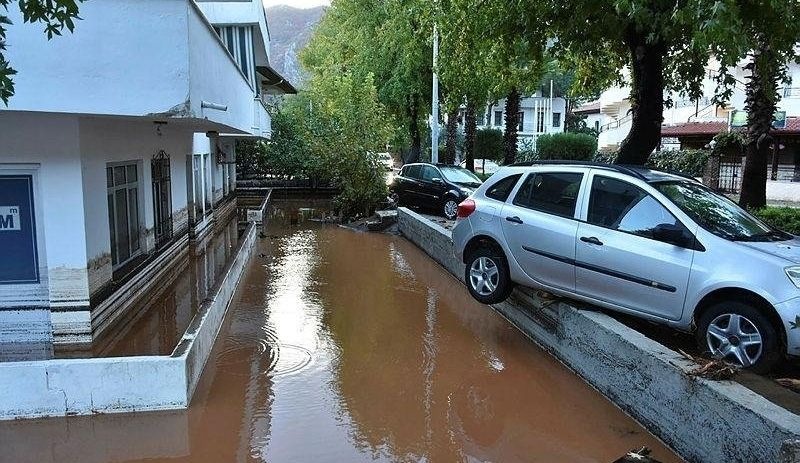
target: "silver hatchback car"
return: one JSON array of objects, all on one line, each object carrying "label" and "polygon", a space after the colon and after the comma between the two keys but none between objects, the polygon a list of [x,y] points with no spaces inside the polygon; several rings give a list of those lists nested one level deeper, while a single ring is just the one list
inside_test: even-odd
[{"label": "silver hatchback car", "polygon": [[492,304],[505,300],[515,284],[537,288],[688,331],[694,331],[701,350],[758,372],[766,372],[787,356],[800,356],[800,239],[768,226],[735,204],[691,178],[653,170],[612,165],[564,162],[519,164],[502,168],[460,205],[453,237],[455,255],[466,263],[465,278],[470,294],[480,302]]}]

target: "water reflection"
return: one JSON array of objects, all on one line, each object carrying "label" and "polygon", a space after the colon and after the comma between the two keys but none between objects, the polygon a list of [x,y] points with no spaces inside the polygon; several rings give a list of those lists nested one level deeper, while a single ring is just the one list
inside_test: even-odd
[{"label": "water reflection", "polygon": [[[632,448],[647,444],[664,462],[679,461],[664,446],[488,308],[473,302],[458,282],[407,241],[386,235],[362,234],[309,221],[317,212],[304,215],[289,203],[272,210],[271,225],[265,231],[232,304],[189,411],[175,415],[152,414],[90,417],[0,424],[0,449],[0,461],[101,461],[86,455],[106,456],[108,461],[132,460],[206,462],[237,461],[303,462],[342,461],[486,461],[611,462]],[[170,428],[160,440],[156,429]],[[129,451],[105,452],[108,446]]]}]

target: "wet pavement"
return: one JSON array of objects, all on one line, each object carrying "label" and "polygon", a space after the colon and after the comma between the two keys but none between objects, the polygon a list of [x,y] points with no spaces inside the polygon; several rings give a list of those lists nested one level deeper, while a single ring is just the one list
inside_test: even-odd
[{"label": "wet pavement", "polygon": [[356,232],[307,220],[321,215],[325,203],[305,203],[277,202],[229,311],[188,412],[108,415],[0,423],[0,461],[119,461],[224,462],[235,461],[314,462],[398,461],[612,462],[634,447],[649,446],[661,462],[681,461],[670,450],[548,354],[538,348],[490,308],[473,301],[462,285],[412,244],[399,237]]}]

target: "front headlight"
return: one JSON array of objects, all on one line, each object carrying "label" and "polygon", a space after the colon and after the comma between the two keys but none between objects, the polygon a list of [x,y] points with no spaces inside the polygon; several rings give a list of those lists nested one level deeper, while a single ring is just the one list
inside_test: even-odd
[{"label": "front headlight", "polygon": [[793,266],[785,268],[785,272],[787,276],[792,282],[796,287],[800,288],[800,266]]},{"label": "front headlight", "polygon": [[[461,188],[460,190],[463,195],[468,197],[469,196],[473,193],[473,190],[468,189],[464,188]],[[797,268],[800,269],[800,267]]]}]

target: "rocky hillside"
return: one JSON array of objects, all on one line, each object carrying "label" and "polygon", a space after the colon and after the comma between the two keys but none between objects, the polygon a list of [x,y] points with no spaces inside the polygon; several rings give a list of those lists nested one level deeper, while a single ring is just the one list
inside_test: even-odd
[{"label": "rocky hillside", "polygon": [[296,87],[302,87],[305,77],[298,58],[298,53],[306,44],[310,38],[316,25],[324,14],[326,7],[322,6],[306,9],[296,8],[284,5],[277,5],[266,9],[271,41],[271,65]]}]

